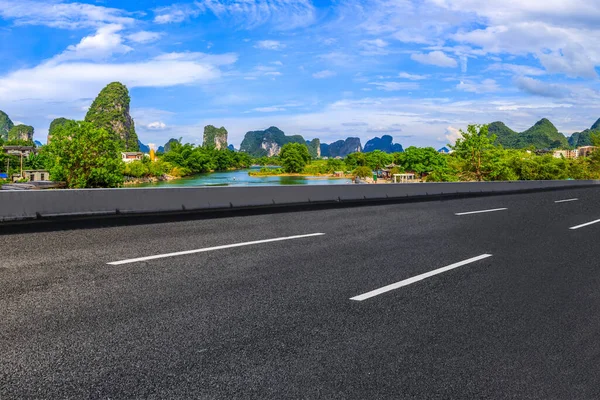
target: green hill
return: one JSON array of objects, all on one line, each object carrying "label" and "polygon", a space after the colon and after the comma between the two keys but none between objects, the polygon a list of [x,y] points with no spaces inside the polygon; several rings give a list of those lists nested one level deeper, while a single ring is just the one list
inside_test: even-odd
[{"label": "green hill", "polygon": [[584,146],[588,146],[593,145],[592,134],[600,134],[600,118],[592,126],[592,127],[581,132],[574,133],[569,137],[568,141],[570,145],[575,148]]},{"label": "green hill", "polygon": [[518,147],[519,137],[519,133],[515,131],[506,126],[503,122],[493,122],[488,127],[490,136],[492,134],[497,135],[496,143],[508,148]]},{"label": "green hill", "polygon": [[97,127],[105,129],[113,135],[115,139],[121,143],[121,147],[128,151],[139,151],[138,138],[135,129],[134,122],[130,114],[130,97],[127,87],[118,82],[113,82],[105,87],[91,105],[84,121],[93,123]]},{"label": "green hill", "polygon": [[271,127],[263,131],[253,131],[247,132],[240,146],[240,151],[245,152],[254,157],[259,157],[266,156],[271,157],[279,154],[282,146],[288,143],[297,143],[306,144],[304,139],[301,135],[286,136],[283,131],[282,131],[276,127]]},{"label": "green hill", "polygon": [[495,122],[489,125],[489,133],[497,136],[496,143],[508,148],[526,148],[533,147],[537,149],[547,149],[568,147],[569,143],[564,135],[557,130],[557,129],[548,119],[544,118],[536,123],[534,126],[523,132],[519,133],[511,129],[501,122]]},{"label": "green hill", "polygon": [[9,131],[14,127],[14,125],[12,121],[7,114],[0,110],[0,140],[7,140]]}]

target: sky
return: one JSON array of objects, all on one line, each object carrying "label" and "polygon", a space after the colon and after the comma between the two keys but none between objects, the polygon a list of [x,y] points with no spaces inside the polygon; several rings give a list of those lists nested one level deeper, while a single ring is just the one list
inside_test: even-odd
[{"label": "sky", "polygon": [[403,145],[440,147],[453,142],[468,124],[502,121],[515,130],[522,131],[546,116],[566,135],[588,128],[600,117],[600,83],[597,75],[600,57],[600,0],[205,0],[173,2],[164,0],[81,0],[0,0],[0,108],[16,122],[35,126],[35,139],[44,142],[50,122],[57,117],[82,119],[94,98],[106,84],[118,80],[130,88],[131,110],[141,142],[162,144],[172,137],[201,145],[204,125],[225,126],[229,132],[229,142],[238,147],[246,132],[276,126],[285,132],[328,143],[351,136],[359,136],[364,144],[368,139],[387,134]]}]

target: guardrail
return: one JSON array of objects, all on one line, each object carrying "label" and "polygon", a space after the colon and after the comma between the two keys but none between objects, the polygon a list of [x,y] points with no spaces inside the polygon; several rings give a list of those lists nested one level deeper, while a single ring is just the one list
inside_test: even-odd
[{"label": "guardrail", "polygon": [[388,200],[459,195],[471,195],[494,194],[582,187],[599,185],[600,181],[534,181],[433,183],[362,185],[276,186],[242,187],[191,187],[63,190],[9,191],[0,191],[0,221],[12,221],[55,217],[94,216],[124,214],[164,213],[188,211],[201,211],[324,203]]}]

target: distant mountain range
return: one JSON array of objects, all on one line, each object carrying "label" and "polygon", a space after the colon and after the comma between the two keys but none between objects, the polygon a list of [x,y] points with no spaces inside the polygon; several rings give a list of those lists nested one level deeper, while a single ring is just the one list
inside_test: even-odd
[{"label": "distant mountain range", "polygon": [[358,152],[362,152],[362,147],[361,143],[360,138],[356,137],[349,137],[348,139],[342,140],[337,141],[330,144],[321,144],[320,147],[322,157],[344,157],[351,153]]},{"label": "distant mountain range", "polygon": [[380,138],[376,137],[368,141],[367,142],[364,147],[364,152],[370,152],[378,150],[388,153],[404,152],[403,148],[401,144],[393,144],[393,137],[389,135],[385,135]]},{"label": "distant mountain range", "polygon": [[285,136],[285,133],[276,127],[272,127],[261,131],[253,131],[247,132],[240,146],[240,151],[245,152],[254,157],[261,157],[265,156],[269,157],[278,155],[283,146],[288,143],[297,143],[306,144],[305,139],[300,135]]},{"label": "distant mountain range", "polygon": [[[246,152],[255,157],[278,155],[282,147],[288,143],[302,143],[306,144],[312,157],[316,158],[321,157],[343,157],[355,152],[362,152],[363,148],[359,137],[350,137],[344,140],[340,140],[329,144],[321,143],[319,139],[306,140],[300,135],[294,135],[288,136],[277,127],[271,127],[262,131],[251,131],[246,134],[240,146],[240,151]],[[364,151],[368,152],[378,150],[390,153],[403,151],[402,145],[393,143],[393,138],[387,134],[380,138],[376,137],[368,141]]]},{"label": "distant mountain range", "polygon": [[575,133],[568,138],[564,134],[560,133],[557,129],[548,119],[544,118],[538,122],[532,127],[523,132],[517,132],[509,128],[502,122],[494,122],[489,125],[489,133],[497,136],[496,143],[508,148],[526,148],[533,147],[536,149],[550,149],[574,147],[580,147],[592,144],[591,134],[600,132],[600,119],[590,128],[582,132]]}]

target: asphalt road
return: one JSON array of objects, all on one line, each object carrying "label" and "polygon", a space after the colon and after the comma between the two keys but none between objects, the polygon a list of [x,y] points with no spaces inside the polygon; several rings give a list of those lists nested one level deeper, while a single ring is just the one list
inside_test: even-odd
[{"label": "asphalt road", "polygon": [[[600,188],[453,200],[154,223],[95,227],[56,224],[56,231],[10,232],[0,225],[0,399],[131,398],[281,399],[285,398],[428,399],[596,399],[600,398],[600,223],[583,225],[600,219]],[[228,247],[233,244],[284,238],[288,239]],[[201,249],[206,251],[169,256],[165,254]],[[135,260],[159,254],[164,258]],[[401,281],[396,287],[372,292]],[[324,235],[289,238],[319,233]]]}]

